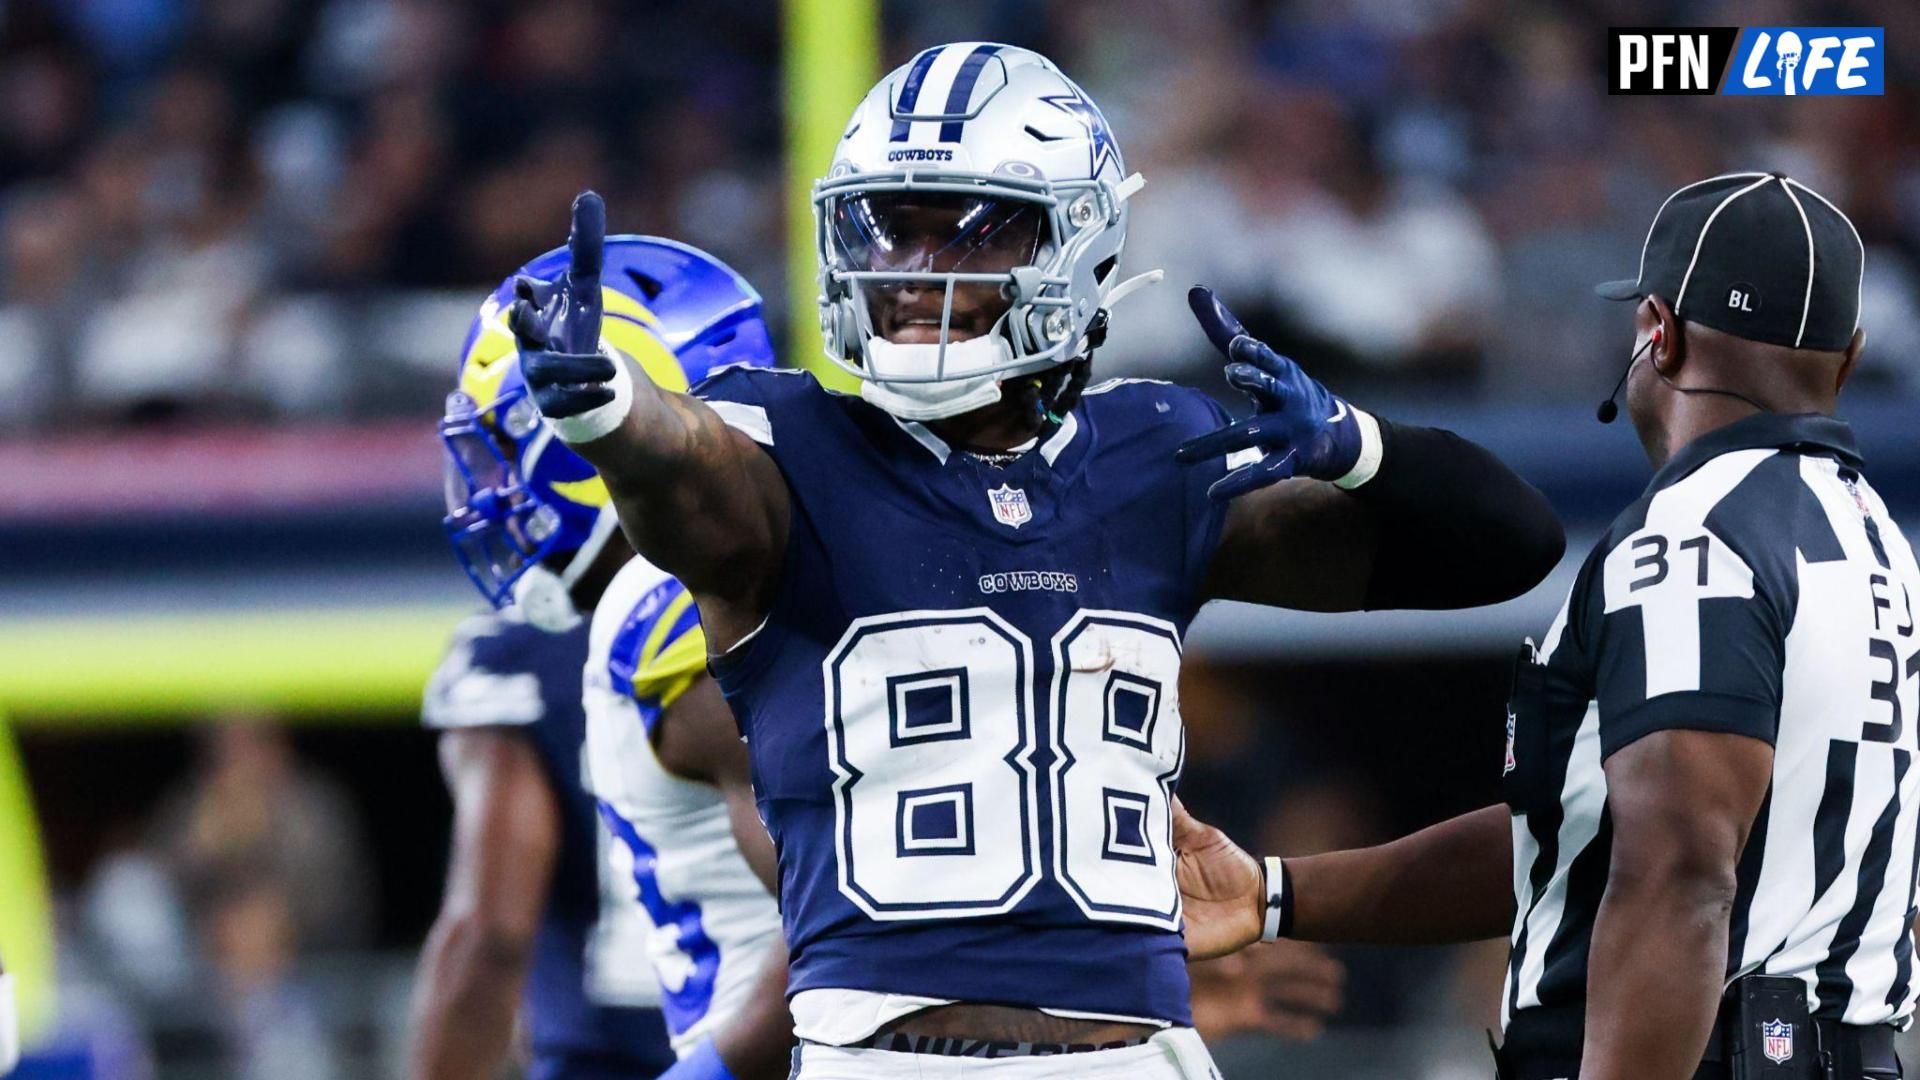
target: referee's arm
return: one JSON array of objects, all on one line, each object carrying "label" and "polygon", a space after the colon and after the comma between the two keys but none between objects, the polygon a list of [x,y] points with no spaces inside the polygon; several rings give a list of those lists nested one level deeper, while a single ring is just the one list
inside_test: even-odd
[{"label": "referee's arm", "polygon": [[[1444,944],[1505,937],[1515,916],[1512,883],[1512,818],[1506,805],[1498,804],[1462,815],[1384,845],[1284,859],[1283,883],[1269,881],[1261,865],[1214,827],[1192,817],[1176,799],[1173,834],[1190,959],[1203,960],[1230,953],[1262,940],[1263,931],[1298,940],[1335,944]],[[1285,911],[1277,926],[1268,926],[1269,896],[1281,899]]]},{"label": "referee's arm", "polygon": [[[1594,661],[1600,745],[1612,834],[1607,882],[1595,916],[1589,950],[1582,1080],[1691,1080],[1708,1044],[1724,985],[1740,854],[1771,783],[1794,582],[1779,579],[1779,559],[1745,560],[1727,537],[1708,533],[1698,572],[1648,576],[1634,537],[1623,538],[1604,563],[1603,611],[1585,627]],[[1715,595],[1706,584],[1751,580],[1751,595]],[[1727,523],[1733,540],[1746,539],[1737,521]]]},{"label": "referee's arm", "polygon": [[1724,982],[1737,864],[1772,777],[1773,748],[1766,742],[1744,735],[1698,730],[1663,730],[1621,748],[1605,761],[1613,839],[1610,873],[1593,930],[1589,955],[1588,1002],[1581,1075],[1586,1080],[1682,1080],[1694,1076],[1712,1030]]},{"label": "referee's arm", "polygon": [[1502,937],[1510,931],[1514,915],[1512,864],[1512,818],[1506,804],[1496,804],[1440,823],[1394,841],[1372,847],[1285,859],[1292,890],[1290,938],[1334,944],[1448,944]]}]

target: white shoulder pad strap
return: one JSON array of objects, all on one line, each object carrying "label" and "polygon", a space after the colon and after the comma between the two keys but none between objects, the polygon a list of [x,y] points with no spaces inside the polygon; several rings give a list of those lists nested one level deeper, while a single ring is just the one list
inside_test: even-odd
[{"label": "white shoulder pad strap", "polygon": [[724,400],[706,400],[706,404],[729,426],[745,434],[759,444],[765,446],[774,446],[774,439],[769,418],[764,407]]}]

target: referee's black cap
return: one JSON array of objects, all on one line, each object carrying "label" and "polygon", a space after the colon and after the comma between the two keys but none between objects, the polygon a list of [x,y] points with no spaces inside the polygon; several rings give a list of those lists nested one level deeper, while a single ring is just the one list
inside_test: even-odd
[{"label": "referee's black cap", "polygon": [[1595,292],[1611,300],[1631,300],[1657,294],[1670,303],[1676,316],[1748,340],[1811,350],[1836,351],[1846,348],[1858,325],[1864,252],[1857,230],[1840,210],[1813,189],[1781,173],[1739,172],[1700,181],[1679,188],[1662,203],[1647,233],[1636,278],[1600,284]]}]

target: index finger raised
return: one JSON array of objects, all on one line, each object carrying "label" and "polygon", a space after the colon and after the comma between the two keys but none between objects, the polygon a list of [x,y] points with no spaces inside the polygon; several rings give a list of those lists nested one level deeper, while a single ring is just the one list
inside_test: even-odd
[{"label": "index finger raised", "polygon": [[569,278],[579,283],[590,277],[596,290],[603,266],[606,225],[606,211],[604,201],[595,191],[587,190],[578,195],[573,203],[569,241]]},{"label": "index finger raised", "polygon": [[560,323],[562,345],[568,352],[582,354],[597,351],[599,344],[602,301],[601,289],[606,223],[604,202],[598,194],[589,190],[581,193],[573,204],[569,246],[565,316]]}]

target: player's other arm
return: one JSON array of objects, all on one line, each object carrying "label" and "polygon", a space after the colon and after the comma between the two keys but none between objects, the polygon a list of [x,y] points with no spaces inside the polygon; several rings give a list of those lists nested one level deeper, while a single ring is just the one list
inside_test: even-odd
[{"label": "player's other arm", "polygon": [[454,803],[454,835],[444,902],[423,950],[412,1008],[415,1039],[409,1074],[419,1080],[479,1080],[495,1076],[507,1057],[520,995],[560,844],[560,810],[534,748],[514,732],[499,727],[449,731],[439,738],[441,766]]},{"label": "player's other arm", "polygon": [[1291,859],[1256,861],[1217,829],[1194,818],[1176,800],[1174,838],[1190,956],[1197,960],[1227,954],[1262,940],[1263,934],[1327,943],[1404,944],[1446,944],[1505,936],[1513,920],[1511,817],[1505,805],[1485,807],[1383,845]]},{"label": "player's other arm", "polygon": [[718,787],[726,795],[734,837],[744,857],[771,895],[776,891],[775,855],[769,835],[759,817],[751,784],[749,757],[729,707],[713,679],[702,675],[677,697],[655,725],[651,734],[660,763],[677,776]]},{"label": "player's other arm", "polygon": [[1254,397],[1256,414],[1182,445],[1178,458],[1193,467],[1214,467],[1231,453],[1248,458],[1212,485],[1209,497],[1230,503],[1203,587],[1205,598],[1235,599],[1308,610],[1336,611],[1393,608],[1464,608],[1507,600],[1534,587],[1555,567],[1564,551],[1564,533],[1546,498],[1483,448],[1448,431],[1381,421],[1336,397],[1293,362],[1251,337],[1209,290],[1195,287],[1189,299],[1209,339],[1228,356],[1227,381]]},{"label": "player's other arm", "polygon": [[[716,682],[703,675],[678,697],[654,727],[653,736],[661,763],[677,776],[718,786],[726,796],[734,838],[750,867],[772,896],[777,893],[775,852],[758,813],[751,785],[748,753]],[[687,1079],[723,1075],[742,1080],[772,1079],[787,1076],[791,1063],[792,1021],[785,999],[788,957],[783,941],[768,954],[749,1004],[705,1046],[697,1049],[681,1064],[694,1065],[698,1057],[710,1054],[724,1064],[725,1074],[688,1072]],[[662,1080],[678,1079],[672,1071]]]},{"label": "player's other arm", "polygon": [[[1715,731],[1668,730],[1656,732],[1614,753],[1604,764],[1613,834],[1609,878],[1596,916],[1589,954],[1588,1009],[1581,1075],[1592,1080],[1684,1080],[1693,1076],[1710,1036],[1723,988],[1738,861],[1771,779],[1773,747],[1758,738]],[[1648,1001],[1662,1002],[1658,1010],[1648,1010]]]},{"label": "player's other arm", "polygon": [[553,422],[556,434],[591,463],[606,481],[627,536],[642,556],[681,579],[700,599],[704,618],[719,647],[730,646],[757,625],[768,608],[788,525],[788,489],[776,466],[748,437],[727,426],[713,410],[698,399],[658,388],[630,362],[599,352],[600,286],[606,211],[598,195],[586,191],[574,203],[569,270],[563,283],[524,283],[509,318],[519,343],[522,371],[541,413]]}]

